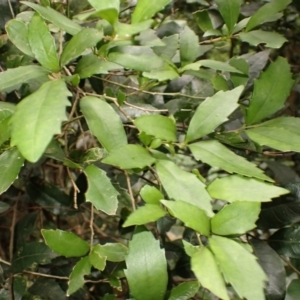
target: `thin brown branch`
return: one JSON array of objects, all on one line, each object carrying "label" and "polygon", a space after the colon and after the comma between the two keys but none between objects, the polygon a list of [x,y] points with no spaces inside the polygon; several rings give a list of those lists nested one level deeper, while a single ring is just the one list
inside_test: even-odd
[{"label": "thin brown branch", "polygon": [[80,193],[80,191],[75,182],[74,183],[74,178],[73,180],[72,175],[68,167],[66,168],[67,170],[68,176],[70,180],[74,190],[73,199],[73,204],[75,209],[78,209],[77,200],[77,193]]},{"label": "thin brown branch", "polygon": [[129,174],[128,175],[127,171],[124,171],[124,172],[126,179],[128,189],[132,205],[132,208],[134,212],[136,209],[135,205],[135,201],[132,190]]}]

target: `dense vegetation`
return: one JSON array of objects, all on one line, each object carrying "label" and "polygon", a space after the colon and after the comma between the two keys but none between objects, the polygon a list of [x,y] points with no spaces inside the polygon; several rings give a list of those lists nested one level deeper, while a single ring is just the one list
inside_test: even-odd
[{"label": "dense vegetation", "polygon": [[117,0],[19,1],[1,0],[0,6],[0,91],[0,299],[104,299],[167,300],[202,299],[297,300],[300,294],[300,197],[299,160],[300,144],[299,93],[299,4],[290,0],[255,1],[229,0],[152,0],[124,1]]}]

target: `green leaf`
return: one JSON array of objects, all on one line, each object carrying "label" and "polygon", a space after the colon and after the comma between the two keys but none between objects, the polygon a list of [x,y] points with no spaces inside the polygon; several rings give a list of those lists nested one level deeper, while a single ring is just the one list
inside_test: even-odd
[{"label": "green leaf", "polygon": [[0,156],[0,170],[1,168],[0,177],[0,194],[1,194],[7,190],[11,185],[17,177],[22,166],[24,162],[24,159],[20,154],[17,148],[13,148],[3,152]]},{"label": "green leaf", "polygon": [[221,14],[224,20],[228,30],[228,34],[232,33],[234,27],[237,22],[239,15],[240,10],[241,0],[216,0],[216,3]]},{"label": "green leaf", "polygon": [[2,144],[10,138],[11,132],[11,128],[10,119],[15,110],[15,104],[10,103],[1,101],[0,104],[0,145]]},{"label": "green leaf", "polygon": [[99,16],[104,19],[105,19],[112,24],[115,24],[118,20],[119,11],[120,5],[120,0],[101,1],[97,0],[88,0],[88,1],[97,11],[97,16]]},{"label": "green leaf", "polygon": [[164,63],[166,64],[162,67],[158,69],[152,70],[149,72],[143,72],[143,76],[150,79],[154,79],[160,81],[172,80],[179,77],[179,75],[177,71],[176,71],[174,67],[167,63]]},{"label": "green leaf", "polygon": [[49,6],[45,7],[26,1],[22,1],[20,2],[30,7],[38,12],[42,17],[69,34],[74,35],[83,29],[82,28],[79,24],[78,24],[72,21]]},{"label": "green leaf", "polygon": [[156,204],[147,204],[141,207],[140,207],[136,210],[130,214],[123,225],[123,227],[126,227],[134,225],[141,225],[146,224],[150,222],[154,222],[166,215],[166,211],[163,208]]},{"label": "green leaf", "polygon": [[283,151],[293,151],[300,152],[300,146],[299,133],[295,133],[288,130],[290,129],[281,128],[277,127],[261,126],[253,129],[246,130],[247,135],[249,136],[251,140],[262,146],[264,145]]},{"label": "green leaf", "polygon": [[108,60],[112,62],[120,65],[128,69],[133,69],[138,71],[142,71],[149,72],[152,70],[157,69],[161,67],[165,64],[164,60],[155,54],[151,48],[147,46],[124,46],[120,47],[116,47],[112,49],[108,56]]},{"label": "green leaf", "polygon": [[279,196],[285,194],[289,193],[289,191],[283,188],[275,186],[274,185],[257,180],[249,178],[242,177],[238,175],[232,175],[225,177],[216,179],[209,185],[207,189],[209,193],[213,198],[225,200],[229,202],[239,201],[264,202],[271,201],[271,199]]},{"label": "green leaf", "polygon": [[195,230],[203,235],[208,236],[210,235],[210,220],[207,216],[205,212],[194,205],[186,202],[180,201],[175,201],[161,200],[161,203],[166,206],[172,215],[180,220],[185,223],[186,226],[190,228]]},{"label": "green leaf", "polygon": [[288,117],[285,116],[281,117],[275,118],[265,122],[258,125],[259,126],[274,128],[274,127],[283,128],[293,133],[298,134],[299,133],[300,123],[300,118],[294,117]]},{"label": "green leaf", "polygon": [[101,253],[99,253],[98,249],[100,245],[96,245],[92,250],[89,255],[89,261],[92,266],[97,269],[101,271],[103,271],[106,265],[107,256],[102,256]]},{"label": "green leaf", "polygon": [[242,298],[246,298],[249,300],[265,300],[264,290],[265,282],[267,278],[263,271],[257,262],[256,257],[254,256],[240,244],[232,240],[218,236],[209,237],[209,244],[211,249],[214,254],[219,266],[227,281],[233,286],[237,293]]},{"label": "green leaf", "polygon": [[224,92],[220,91],[211,97],[208,98],[198,106],[198,107],[190,122],[185,140],[188,142],[202,137],[212,132],[220,125],[228,120],[228,116],[238,107],[238,101],[240,96],[244,89],[242,85],[232,90]]},{"label": "green leaf", "polygon": [[105,171],[104,171],[93,165],[89,165],[84,171],[87,178],[88,185],[88,189],[86,193],[86,201],[90,202],[95,206],[97,210],[100,210],[104,212],[109,215],[114,215],[118,207],[118,198],[117,200],[118,193],[112,184],[110,180],[106,175]]},{"label": "green leaf", "polygon": [[205,210],[208,216],[213,216],[212,208],[210,203],[211,199],[205,188],[205,186],[195,175],[182,170],[174,163],[170,161],[164,160],[158,160],[156,164],[157,173],[161,182],[169,197],[173,199],[178,200],[184,201],[196,206],[201,209]]},{"label": "green leaf", "polygon": [[224,280],[222,276],[217,263],[214,256],[208,248],[204,247],[200,249],[191,256],[191,268],[201,285],[205,288],[209,290],[217,296],[225,300],[229,300]]},{"label": "green leaf", "polygon": [[131,22],[132,24],[141,22],[150,19],[158,12],[164,8],[171,0],[153,0],[150,2],[147,0],[139,0],[131,16]]},{"label": "green leaf", "polygon": [[34,55],[31,50],[27,36],[28,36],[28,28],[22,21],[14,19],[8,22],[5,27],[8,36],[10,40],[18,49],[24,53],[29,56],[34,57]]},{"label": "green leaf", "polygon": [[237,173],[245,176],[257,178],[263,180],[273,182],[273,180],[264,174],[263,171],[258,168],[252,163],[248,161],[243,157],[237,155],[231,151],[225,146],[219,142],[215,140],[207,140],[188,145],[193,155],[196,159],[208,164],[213,167],[217,167],[221,168],[230,173]]},{"label": "green leaf", "polygon": [[256,227],[255,221],[257,221],[260,211],[260,202],[245,202],[239,201],[233,203],[229,205],[225,205],[211,220],[211,224],[212,232],[218,235],[241,235],[251,230]]},{"label": "green leaf", "polygon": [[159,241],[154,238],[151,232],[144,231],[134,235],[132,241],[129,242],[129,253],[126,259],[127,270],[124,270],[129,286],[131,295],[136,300],[163,300],[167,286],[168,275],[167,274],[167,265],[164,250],[160,249]]},{"label": "green leaf", "polygon": [[49,264],[53,258],[57,257],[57,254],[55,253],[48,247],[44,243],[34,242],[27,242],[22,244],[22,246],[15,252],[12,263],[11,270],[14,273],[18,273],[37,264]]},{"label": "green leaf", "polygon": [[89,275],[91,271],[91,264],[88,256],[81,258],[76,264],[73,269],[70,275],[70,279],[68,283],[69,286],[67,292],[67,296],[69,296],[74,293],[78,290],[83,286],[85,282],[84,277],[85,275]]},{"label": "green leaf", "polygon": [[28,83],[30,80],[38,78],[49,74],[50,72],[39,66],[31,65],[29,66],[22,66],[15,68],[6,70],[6,71],[0,73],[0,91],[10,92],[11,91],[15,89],[17,89],[22,85],[20,84]]},{"label": "green leaf", "polygon": [[120,243],[107,243],[104,245],[97,244],[97,245],[93,247],[93,251],[97,252],[98,253],[103,257],[106,257],[108,261],[116,262],[120,262],[125,260],[125,259],[128,254],[128,248],[122,244]]},{"label": "green leaf", "polygon": [[80,101],[80,108],[88,124],[89,128],[91,132],[106,149],[108,151],[115,149],[127,144],[127,138],[120,118],[111,106],[103,100],[92,96],[83,97]]},{"label": "green leaf", "polygon": [[62,66],[66,65],[68,63],[79,56],[88,48],[90,48],[94,46],[101,40],[103,36],[103,32],[93,28],[87,28],[83,29],[71,38],[71,39],[64,48],[60,59],[60,62]]},{"label": "green leaf", "polygon": [[167,141],[171,141],[175,142],[177,140],[176,135],[176,125],[173,120],[167,117],[160,115],[143,115],[143,116],[136,118],[134,121],[135,126],[141,131],[144,131],[146,134],[154,136],[155,138],[159,138]]},{"label": "green leaf", "polygon": [[300,283],[299,279],[293,279],[290,283],[287,290],[286,295],[286,296],[285,300],[297,300],[299,296],[300,292]]},{"label": "green leaf", "polygon": [[[286,99],[289,95],[294,82],[292,79],[292,75],[290,71],[290,66],[285,58],[278,57],[276,61],[270,64],[266,71],[262,73],[260,77],[254,83],[254,90],[246,115],[246,124],[249,125],[256,123],[269,116],[273,114],[283,107]],[[276,80],[280,77],[280,81]]]},{"label": "green leaf", "polygon": [[98,57],[92,53],[91,54],[84,56],[81,58],[76,66],[75,73],[79,74],[80,78],[86,78],[90,77],[95,74],[107,74],[112,70],[122,69],[122,67],[114,63],[110,62]]},{"label": "green leaf", "polygon": [[199,289],[199,283],[196,281],[190,281],[188,282],[184,282],[173,288],[169,297],[168,300],[186,300],[190,299],[195,296]]},{"label": "green leaf", "polygon": [[181,66],[183,67],[188,64],[193,62],[198,56],[199,50],[199,39],[198,37],[193,30],[192,30],[186,25],[183,30],[180,34],[179,36],[180,44],[180,49],[179,47]]},{"label": "green leaf", "polygon": [[41,232],[46,243],[51,249],[57,253],[66,257],[77,257],[85,255],[89,250],[90,246],[88,243],[71,232],[68,232],[57,229],[55,230],[50,230],[42,229]]},{"label": "green leaf", "polygon": [[292,1],[293,0],[273,0],[273,1],[264,5],[254,13],[247,24],[246,29],[246,31],[249,31],[255,27],[266,22],[278,12],[286,8]]},{"label": "green leaf", "polygon": [[146,149],[139,145],[129,144],[112,151],[110,153],[107,157],[102,160],[102,162],[108,164],[119,167],[123,169],[132,169],[137,168],[141,169],[147,166],[151,166],[155,161],[155,160]]},{"label": "green leaf", "polygon": [[142,198],[146,203],[151,204],[160,204],[160,200],[164,198],[163,194],[155,187],[147,185],[144,185],[142,189],[140,190],[140,194]]},{"label": "green leaf", "polygon": [[29,44],[32,52],[37,61],[45,68],[53,72],[58,72],[60,69],[58,56],[56,50],[56,46],[55,41],[50,32],[48,27],[40,15],[36,13],[33,16],[29,24],[28,29],[28,36],[27,34]]},{"label": "green leaf", "polygon": [[119,23],[121,22],[116,23],[114,26],[115,31],[118,36],[126,37],[138,34],[139,33],[145,31],[150,28],[153,23],[153,20],[147,20],[142,22],[133,24]]},{"label": "green leaf", "polygon": [[50,142],[54,134],[60,133],[61,122],[67,119],[65,111],[66,106],[70,105],[67,97],[71,95],[66,86],[63,80],[57,80],[44,83],[38,90],[27,97],[17,104],[16,111],[12,117],[12,133],[11,144],[16,145],[23,156],[30,162],[36,162],[41,156]]},{"label": "green leaf", "polygon": [[265,44],[266,47],[273,48],[280,48],[287,40],[281,34],[274,32],[269,32],[260,30],[257,30],[248,32],[242,33],[241,32],[239,36],[241,40],[241,41],[246,42],[254,46],[258,46],[260,44]]},{"label": "green leaf", "polygon": [[165,36],[162,40],[163,43],[165,43],[165,46],[155,47],[153,47],[153,51],[159,56],[168,59],[172,59],[176,53],[177,50],[179,46],[179,36],[178,34],[174,34],[170,36]]},{"label": "green leaf", "polygon": [[212,21],[208,12],[208,10],[202,10],[193,13],[195,19],[197,23],[197,24],[202,31],[205,32],[209,30],[213,30],[214,29],[213,26]]}]

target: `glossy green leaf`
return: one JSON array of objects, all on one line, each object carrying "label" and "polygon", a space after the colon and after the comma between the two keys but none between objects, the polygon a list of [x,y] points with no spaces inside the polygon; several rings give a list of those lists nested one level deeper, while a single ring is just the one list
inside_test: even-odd
[{"label": "glossy green leaf", "polygon": [[166,215],[166,211],[161,207],[159,205],[153,204],[147,204],[141,207],[131,213],[123,225],[123,227],[126,227],[134,225],[141,225],[146,224],[150,222],[154,222]]},{"label": "glossy green leaf", "polygon": [[64,48],[60,59],[60,62],[63,67],[65,65],[82,54],[85,50],[94,46],[101,40],[103,36],[103,32],[93,28],[86,28],[84,29],[83,29],[71,38],[71,39]]},{"label": "glossy green leaf", "polygon": [[175,142],[177,140],[176,135],[176,125],[173,120],[167,117],[160,115],[143,115],[143,116],[136,118],[134,121],[135,126],[141,131],[144,131],[146,134],[154,136],[155,138],[159,138],[167,141],[171,141]]},{"label": "glossy green leaf", "polygon": [[[246,119],[247,126],[256,123],[269,116],[273,114],[283,107],[286,99],[289,95],[294,82],[292,79],[292,75],[290,71],[290,66],[285,58],[278,57],[276,61],[270,64],[266,71],[262,73],[260,77],[255,81],[254,86],[254,91],[252,96],[250,100],[250,104],[247,110]],[[280,76],[280,81],[276,80]]]},{"label": "glossy green leaf", "polygon": [[123,46],[121,47],[116,47],[112,49],[108,56],[109,61],[120,65],[128,69],[133,69],[138,71],[142,71],[149,72],[152,70],[157,69],[161,67],[165,64],[164,60],[155,54],[151,48],[146,46]]},{"label": "glossy green leaf", "polygon": [[281,34],[274,32],[269,32],[260,30],[256,30],[254,31],[247,32],[243,33],[240,33],[239,38],[240,36],[241,41],[249,43],[250,45],[257,46],[260,44],[265,44],[266,47],[274,48],[276,49],[281,47],[287,40]]},{"label": "glossy green leaf", "polygon": [[224,20],[228,30],[229,34],[232,33],[234,27],[237,22],[239,15],[240,10],[241,0],[217,0],[216,3],[221,14]]},{"label": "glossy green leaf", "polygon": [[207,189],[209,193],[213,198],[225,200],[229,202],[239,201],[264,202],[271,201],[271,199],[279,196],[285,194],[289,193],[289,191],[283,188],[275,186],[274,185],[257,180],[249,178],[242,177],[238,175],[232,175],[225,177],[216,179],[209,185]]},{"label": "glossy green leaf", "polygon": [[181,66],[183,67],[188,64],[193,62],[198,56],[199,50],[199,39],[195,32],[186,25],[181,33],[180,33],[179,37],[180,45],[180,49],[179,47]]},{"label": "glossy green leaf", "polygon": [[105,19],[112,24],[115,24],[118,20],[119,11],[120,5],[120,0],[101,1],[97,0],[88,0],[89,3],[96,9],[97,13],[96,15],[101,17],[101,18]]},{"label": "glossy green leaf", "polygon": [[182,201],[177,201],[161,200],[161,203],[168,208],[169,212],[175,217],[184,222],[186,226],[190,228],[195,230],[203,235],[208,236],[210,235],[210,220],[204,211],[193,205],[189,203]]},{"label": "glossy green leaf", "polygon": [[159,204],[161,199],[165,198],[164,197],[162,193],[155,187],[153,186],[146,185],[140,190],[140,194],[142,198],[146,203],[151,204]]},{"label": "glossy green leaf", "polygon": [[164,8],[171,0],[153,0],[150,2],[147,0],[139,0],[131,16],[131,23],[138,23],[147,20],[151,18],[158,12]]},{"label": "glossy green leaf", "polygon": [[20,84],[28,83],[30,80],[45,76],[49,74],[50,72],[43,68],[39,66],[31,65],[27,66],[22,66],[15,68],[6,70],[6,71],[0,73],[0,91],[10,92],[11,91],[15,89],[17,89],[22,85]]},{"label": "glossy green leaf", "polygon": [[[91,132],[106,149],[108,151],[115,149],[127,144],[127,138],[120,118],[111,106],[103,100],[92,96],[83,97],[80,101],[80,108],[88,124],[89,128]],[[106,133],[109,132],[109,134]]]},{"label": "glossy green leaf", "polygon": [[104,171],[97,167],[93,165],[89,165],[84,171],[87,178],[88,185],[88,189],[86,193],[86,201],[90,202],[95,206],[97,210],[100,210],[104,212],[109,215],[115,215],[118,205],[118,198],[117,200],[118,192],[113,186],[110,180],[106,175],[105,171]]},{"label": "glossy green leaf", "polygon": [[208,216],[213,216],[212,208],[210,203],[211,199],[205,188],[205,186],[195,175],[182,170],[174,163],[170,161],[166,160],[158,160],[156,166],[157,172],[160,180],[169,197],[173,199],[178,200],[184,201],[196,206],[206,212]]},{"label": "glossy green leaf", "polygon": [[91,264],[88,256],[81,258],[76,264],[73,269],[70,275],[70,279],[68,283],[67,297],[74,293],[82,287],[83,287],[85,280],[84,282],[84,277],[85,275],[89,275],[91,271]]},{"label": "glossy green leaf", "polygon": [[289,128],[284,128],[264,126],[260,126],[252,129],[246,130],[247,135],[249,136],[251,140],[262,146],[264,145],[276,149],[283,151],[293,151],[300,152],[300,146],[299,133],[296,133],[289,131]]},{"label": "glossy green leaf", "polygon": [[110,62],[98,57],[92,53],[91,54],[84,56],[81,58],[76,66],[75,72],[79,74],[80,78],[86,78],[90,77],[95,74],[107,74],[112,70],[122,69],[122,67],[114,63]]},{"label": "glossy green leaf", "polygon": [[12,117],[12,133],[11,144],[16,145],[23,156],[30,162],[35,162],[40,158],[50,142],[54,134],[60,133],[61,122],[67,119],[65,111],[66,107],[70,105],[67,97],[71,95],[66,86],[63,80],[57,80],[44,83],[38,90],[21,101],[16,107],[16,111]]},{"label": "glossy green leaf", "polygon": [[72,21],[66,17],[50,7],[51,6],[44,7],[37,4],[26,1],[22,1],[20,2],[30,7],[36,11],[45,19],[49,21],[56,26],[66,32],[72,35],[74,35],[83,29],[82,28],[79,24],[78,24]]},{"label": "glossy green leaf", "polygon": [[253,14],[248,22],[246,27],[246,31],[249,31],[255,27],[266,22],[278,12],[286,8],[292,1],[293,0],[273,0],[273,1],[264,5]]},{"label": "glossy green leaf", "polygon": [[145,232],[136,233],[133,238],[129,243],[129,253],[126,259],[126,263],[127,269],[124,270],[129,285],[131,296],[136,300],[163,300],[167,286],[168,277],[167,272],[167,265],[164,250],[160,248],[159,242],[153,236],[151,232],[143,231]]},{"label": "glossy green leaf", "polygon": [[188,142],[202,137],[212,132],[220,125],[228,120],[228,116],[238,107],[238,101],[240,96],[244,89],[243,85],[232,90],[224,92],[220,91],[211,97],[208,98],[198,106],[198,107],[190,122],[187,133],[186,138],[186,142]]},{"label": "glossy green leaf", "polygon": [[[265,281],[267,281],[267,277],[257,262],[256,257],[253,255],[240,244],[232,240],[218,236],[212,236],[209,240],[209,245],[222,272],[227,281],[233,286],[238,295],[242,298],[246,298],[249,300],[264,300],[265,298],[264,291]],[[250,273],[253,276],[249,276]]]},{"label": "glossy green leaf", "polygon": [[200,249],[191,256],[191,268],[199,281],[203,287],[209,290],[217,296],[224,300],[228,300],[230,299],[227,292],[224,280],[222,276],[218,265],[214,256],[208,248],[204,247]]},{"label": "glossy green leaf", "polygon": [[130,144],[121,147],[115,150],[111,151],[109,155],[101,161],[104,163],[119,167],[123,169],[130,169],[139,168],[141,169],[147,166],[151,166],[155,161],[155,160],[145,148],[139,145]]},{"label": "glossy green leaf", "polygon": [[28,33],[27,37],[32,52],[37,61],[45,68],[53,72],[58,72],[60,69],[58,56],[57,54],[55,41],[50,32],[48,27],[45,22],[39,14],[34,14],[29,24],[28,29]]},{"label": "glossy green leaf", "polygon": [[20,50],[27,55],[30,56],[34,57],[34,55],[31,50],[28,40],[27,35],[28,37],[28,28],[22,21],[14,19],[8,22],[5,27],[6,31],[11,42]]},{"label": "glossy green leaf", "polygon": [[257,221],[260,211],[260,202],[246,202],[238,201],[231,204],[224,206],[211,220],[211,228],[212,232],[218,235],[241,235],[251,230],[256,227],[255,221]]},{"label": "glossy green leaf", "polygon": [[106,266],[106,262],[107,258],[106,256],[102,256],[97,249],[99,245],[96,245],[92,250],[89,255],[89,261],[92,266],[97,269],[101,271],[103,271]]},{"label": "glossy green leaf", "polygon": [[172,289],[169,297],[168,300],[186,300],[190,299],[195,296],[199,289],[200,284],[196,281],[191,281],[187,282],[184,282],[178,285]]},{"label": "glossy green leaf", "polygon": [[57,253],[66,257],[77,257],[85,255],[89,251],[90,245],[84,240],[80,238],[72,232],[63,231],[58,229],[54,230],[50,230],[42,229],[41,232],[46,243],[51,249]]},{"label": "glossy green leaf", "polygon": [[252,163],[248,161],[243,157],[238,155],[231,151],[225,146],[216,140],[207,140],[188,145],[193,154],[196,159],[206,163],[214,167],[218,167],[230,173],[237,173],[245,176],[252,177],[268,181],[273,182],[273,180],[264,174],[262,170],[258,168]]},{"label": "glossy green leaf", "polygon": [[97,253],[103,257],[106,257],[108,261],[116,262],[120,262],[125,260],[125,259],[128,254],[128,248],[122,244],[120,243],[107,243],[103,245],[99,244],[93,247],[93,251],[97,252]]}]

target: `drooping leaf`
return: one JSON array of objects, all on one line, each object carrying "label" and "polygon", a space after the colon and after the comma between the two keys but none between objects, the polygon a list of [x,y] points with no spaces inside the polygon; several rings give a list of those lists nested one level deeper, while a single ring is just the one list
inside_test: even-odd
[{"label": "drooping leaf", "polygon": [[193,205],[189,203],[182,201],[175,201],[161,200],[161,203],[168,208],[169,212],[175,217],[184,222],[186,226],[195,230],[202,234],[202,235],[209,236],[210,232],[210,220],[204,211]]},{"label": "drooping leaf", "polygon": [[283,188],[275,186],[271,184],[260,181],[255,179],[242,177],[238,175],[232,175],[225,177],[216,179],[209,185],[207,189],[209,193],[213,198],[225,200],[229,202],[239,201],[264,202],[271,201],[271,198],[277,197],[281,195],[289,193],[289,191]]},{"label": "drooping leaf", "polygon": [[[149,72],[152,70],[157,69],[161,67],[165,64],[164,60],[155,54],[151,48],[147,46],[123,46],[121,47],[116,47],[112,49],[108,56],[109,61],[120,65],[128,69],[133,69],[138,71],[142,71]],[[152,6],[152,1],[151,4]]]},{"label": "drooping leaf", "polygon": [[91,271],[91,264],[89,260],[89,256],[87,256],[82,258],[76,263],[70,275],[70,281],[69,279],[68,285],[67,296],[69,296],[74,293],[82,287],[83,287],[84,283],[84,277],[85,275],[89,275]]},{"label": "drooping leaf", "polygon": [[97,269],[101,271],[103,271],[106,266],[106,262],[107,258],[106,256],[101,255],[101,253],[99,253],[98,249],[100,245],[99,244],[95,246],[94,246],[92,250],[89,255],[89,261],[92,266]]},{"label": "drooping leaf", "polygon": [[114,24],[118,19],[120,4],[120,0],[101,1],[95,0],[88,0],[91,5],[95,8],[97,12],[97,16],[99,16],[108,21],[112,24]]},{"label": "drooping leaf", "polygon": [[37,61],[45,68],[53,72],[58,72],[60,69],[58,57],[56,49],[55,39],[52,36],[48,27],[40,15],[36,13],[33,16],[29,24],[28,29],[28,33],[27,37],[32,52]]},{"label": "drooping leaf", "polygon": [[106,175],[105,171],[102,170],[93,165],[89,165],[84,171],[87,178],[88,184],[88,189],[86,193],[86,201],[90,202],[95,206],[97,210],[100,210],[104,212],[109,215],[115,215],[118,205],[118,198],[117,200],[118,193],[112,184],[110,180]]},{"label": "drooping leaf", "polygon": [[251,230],[256,227],[255,223],[258,218],[260,211],[260,202],[245,202],[239,201],[225,206],[211,219],[211,228],[212,232],[218,235],[241,235]]},{"label": "drooping leaf", "polygon": [[30,80],[45,76],[49,74],[50,72],[42,67],[33,65],[28,65],[30,66],[22,66],[15,68],[6,70],[5,72],[1,72],[0,75],[0,91],[2,91],[9,92],[15,89],[17,89],[22,85],[20,84],[28,83]]},{"label": "drooping leaf", "polygon": [[146,203],[151,204],[159,204],[161,199],[165,198],[164,197],[162,193],[155,187],[153,186],[146,185],[140,190],[140,194],[142,198]]},{"label": "drooping leaf", "polygon": [[205,186],[195,175],[182,170],[174,163],[170,161],[166,160],[158,160],[156,164],[157,173],[161,182],[169,197],[173,199],[187,202],[199,208],[204,210],[208,216],[212,216],[213,214],[211,205],[210,201],[211,201],[210,197],[205,188]]},{"label": "drooping leaf", "polygon": [[154,0],[150,2],[147,0],[139,0],[131,16],[131,22],[132,24],[141,22],[149,19],[166,6],[170,1],[171,0]]},{"label": "drooping leaf", "polygon": [[80,101],[80,108],[83,114],[87,121],[90,130],[92,134],[96,136],[98,140],[106,149],[108,151],[115,149],[127,144],[127,139],[121,120],[117,114],[110,105],[103,100],[92,96],[83,97]]},{"label": "drooping leaf", "polygon": [[95,251],[101,255],[102,257],[106,257],[108,261],[116,262],[120,262],[125,260],[125,259],[128,254],[128,248],[122,244],[120,243],[107,243],[103,245],[99,244],[93,247],[93,251]]},{"label": "drooping leaf", "polygon": [[63,67],[65,65],[82,54],[85,50],[85,49],[90,48],[94,46],[101,40],[103,36],[103,32],[93,28],[86,28],[84,29],[83,29],[71,38],[71,39],[64,48],[60,59],[60,62]]},{"label": "drooping leaf", "polygon": [[282,259],[278,255],[266,242],[254,239],[250,241],[252,246],[253,246],[255,255],[258,257],[258,261],[261,266],[268,277],[268,280],[266,288],[266,293],[267,299],[284,299],[285,294],[286,290],[286,273]]},{"label": "drooping leaf", "polygon": [[20,50],[24,53],[29,56],[34,57],[34,55],[31,50],[28,40],[27,35],[28,37],[28,29],[24,22],[14,19],[8,22],[5,27],[6,31],[11,42]]},{"label": "drooping leaf", "polygon": [[276,49],[281,47],[287,41],[281,34],[274,32],[269,32],[260,30],[257,30],[248,32],[242,33],[241,32],[239,36],[241,40],[241,41],[249,43],[250,45],[257,46],[260,44],[265,44],[265,46],[270,48],[274,48]]},{"label": "drooping leaf", "polygon": [[173,288],[169,297],[168,300],[186,300],[190,299],[195,296],[195,295],[199,289],[200,284],[196,281],[192,281],[188,282],[184,282]]},{"label": "drooping leaf", "polygon": [[126,259],[127,270],[124,270],[130,289],[131,296],[138,300],[163,300],[167,285],[167,265],[164,251],[160,248],[159,243],[153,236],[151,232],[144,231],[135,234],[129,244],[129,253]]},{"label": "drooping leaf", "polygon": [[253,14],[248,22],[246,27],[246,31],[249,31],[255,27],[261,24],[266,22],[278,12],[286,8],[292,1],[290,0],[273,0],[273,1],[264,5]]},{"label": "drooping leaf", "polygon": [[[246,122],[248,126],[249,125],[256,123],[269,116],[276,112],[283,107],[287,97],[290,93],[292,86],[294,82],[291,77],[290,66],[285,58],[278,57],[276,61],[270,64],[270,65],[265,72],[263,72],[259,79],[255,81],[254,86],[254,91],[252,96],[250,100],[250,104],[247,110],[246,118]],[[279,77],[282,79],[279,81],[275,81]]]},{"label": "drooping leaf", "polygon": [[90,245],[84,240],[80,238],[76,235],[74,233],[60,230],[56,229],[57,230],[50,230],[42,229],[41,232],[44,238],[46,243],[52,250],[61,255],[68,257],[79,257],[84,255],[89,251]]},{"label": "drooping leaf", "polygon": [[83,29],[82,28],[79,24],[78,24],[72,21],[66,17],[50,7],[51,6],[44,7],[40,5],[26,1],[22,1],[20,2],[30,7],[35,10],[45,19],[49,21],[64,31],[72,35],[74,35]]},{"label": "drooping leaf", "polygon": [[11,269],[13,273],[19,273],[35,264],[49,264],[53,258],[57,257],[57,254],[55,253],[48,247],[44,243],[34,242],[27,242],[22,245],[15,254],[13,258]]},{"label": "drooping leaf", "polygon": [[221,14],[224,20],[228,30],[229,35],[231,33],[234,27],[237,22],[239,16],[241,1],[239,0],[226,0],[228,1],[221,0],[217,0],[216,3]]},{"label": "drooping leaf", "polygon": [[163,208],[156,204],[147,204],[141,207],[140,207],[136,210],[130,214],[123,225],[123,227],[126,227],[134,225],[141,225],[146,224],[150,222],[154,222],[166,215],[166,211]]},{"label": "drooping leaf", "polygon": [[140,131],[144,131],[146,134],[154,136],[156,138],[162,139],[167,141],[171,141],[175,142],[177,138],[176,137],[176,125],[173,120],[167,117],[160,115],[144,115],[140,117],[139,117],[134,120],[134,123],[136,126]]},{"label": "drooping leaf", "polygon": [[151,166],[155,161],[155,160],[147,150],[143,147],[139,145],[132,144],[128,144],[110,152],[110,154],[105,158],[101,162],[119,167],[123,169],[130,169],[139,168],[141,169],[147,166]]},{"label": "drooping leaf", "polygon": [[[212,236],[209,240],[210,247],[220,268],[226,279],[234,288],[238,295],[242,298],[246,298],[249,300],[265,300],[264,290],[265,282],[267,278],[265,274],[257,262],[256,257],[253,255],[241,245],[233,240],[218,236]],[[252,273],[252,277],[248,275]]]},{"label": "drooping leaf", "polygon": [[188,142],[202,137],[214,131],[217,127],[223,123],[228,120],[228,116],[238,107],[238,101],[241,94],[244,88],[242,85],[232,90],[224,92],[220,91],[213,96],[208,98],[198,106],[198,107],[190,122],[185,140]]},{"label": "drooping leaf", "polygon": [[189,145],[189,147],[193,154],[196,159],[206,163],[212,166],[221,168],[230,173],[237,173],[241,175],[252,177],[272,182],[273,180],[264,174],[263,171],[258,168],[252,163],[248,161],[244,158],[235,154],[235,153],[231,151],[225,146],[219,142],[215,140],[208,140],[199,142]]},{"label": "drooping leaf", "polygon": [[198,56],[199,50],[199,39],[195,32],[186,25],[183,30],[180,34],[179,36],[180,46],[179,51],[180,49],[180,56],[181,66],[183,67],[188,64],[193,62]]},{"label": "drooping leaf", "polygon": [[20,154],[17,148],[13,148],[3,152],[0,156],[0,194],[1,194],[7,190],[11,185],[17,177],[22,166],[24,162],[24,159]]},{"label": "drooping leaf", "polygon": [[66,86],[63,80],[57,80],[44,83],[38,90],[21,101],[16,107],[16,111],[12,117],[12,133],[11,144],[16,145],[23,156],[30,162],[36,162],[41,156],[50,142],[54,134],[60,133],[61,122],[67,119],[65,112],[65,108],[70,105],[67,97],[71,95]]}]

